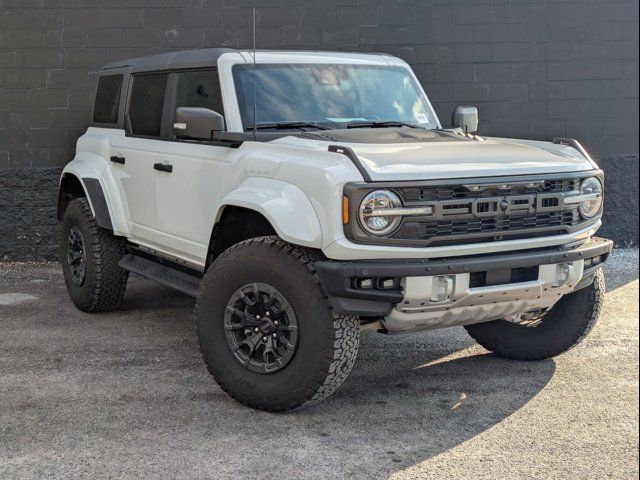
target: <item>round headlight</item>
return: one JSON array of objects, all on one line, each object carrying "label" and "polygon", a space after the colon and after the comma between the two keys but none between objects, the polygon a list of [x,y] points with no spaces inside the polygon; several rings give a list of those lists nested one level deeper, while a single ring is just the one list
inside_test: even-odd
[{"label": "round headlight", "polygon": [[387,190],[376,190],[366,195],[360,205],[359,210],[359,217],[361,225],[369,234],[380,236],[388,234],[394,230],[401,222],[401,217],[397,216],[384,216],[383,209],[396,208],[403,206],[398,196],[392,192]]},{"label": "round headlight", "polygon": [[603,201],[603,186],[599,179],[591,177],[584,180],[581,184],[580,191],[581,189],[581,195],[585,195],[589,197],[580,203],[579,209],[582,216],[587,219],[593,217],[598,214],[601,209]]}]

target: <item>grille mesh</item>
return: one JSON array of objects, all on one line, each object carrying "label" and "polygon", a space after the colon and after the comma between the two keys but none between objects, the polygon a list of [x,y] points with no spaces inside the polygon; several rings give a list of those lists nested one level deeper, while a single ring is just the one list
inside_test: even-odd
[{"label": "grille mesh", "polygon": [[488,188],[482,191],[471,191],[461,185],[449,185],[433,187],[404,187],[396,189],[407,203],[425,201],[429,201],[450,200],[462,198],[470,198],[491,197],[497,195],[516,195],[546,193],[561,193],[579,189],[580,179],[560,179],[556,180],[547,180],[542,185],[531,188],[521,185],[517,185],[511,188],[506,189],[494,188]]},{"label": "grille mesh", "polygon": [[[527,232],[525,236],[535,236],[535,230],[539,229],[546,235],[551,235],[565,233],[565,227],[572,227],[580,224],[582,220],[576,208],[575,209],[553,212],[507,215],[479,218],[468,215],[452,215],[444,219],[406,218],[401,226],[391,237],[397,239],[425,241],[431,244],[455,242],[457,237],[465,236],[465,243],[474,243],[516,238],[520,232]],[[518,185],[504,189],[499,186],[494,186],[478,191],[470,190],[461,185],[451,185],[427,187],[406,187],[396,188],[407,206],[416,206],[425,202],[501,196],[567,192],[579,189],[580,179],[560,179],[547,181],[536,186]]]}]

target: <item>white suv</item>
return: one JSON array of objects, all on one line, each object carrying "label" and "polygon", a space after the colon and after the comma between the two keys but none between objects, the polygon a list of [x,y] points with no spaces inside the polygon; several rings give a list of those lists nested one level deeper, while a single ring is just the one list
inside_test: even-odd
[{"label": "white suv", "polygon": [[613,243],[593,236],[602,222],[603,173],[574,139],[557,139],[552,142],[477,137],[477,110],[472,107],[456,107],[452,129],[443,129],[424,91],[407,63],[389,55],[310,52],[245,51],[206,49],[150,56],[108,64],[100,70],[92,125],[78,141],[76,156],[62,172],[58,210],[62,231],[63,270],[69,295],[80,310],[92,312],[116,309],[123,299],[129,271],[150,278],[197,297],[196,315],[197,333],[206,365],[221,387],[237,400],[254,408],[277,411],[294,409],[326,397],[338,388],[354,364],[361,329],[391,334],[462,325],[482,346],[503,357],[534,360],[555,356],[576,344],[590,331],[600,311],[604,287],[601,268]]}]

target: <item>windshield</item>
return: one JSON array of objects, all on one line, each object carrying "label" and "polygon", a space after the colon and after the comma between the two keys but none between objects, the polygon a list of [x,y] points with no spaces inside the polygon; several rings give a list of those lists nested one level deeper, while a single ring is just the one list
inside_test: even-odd
[{"label": "windshield", "polygon": [[322,64],[255,64],[256,82],[253,78],[254,64],[234,65],[233,73],[243,126],[247,131],[254,123],[254,83],[257,87],[255,98],[256,122],[258,126],[268,127],[283,122],[297,122],[289,128],[298,129],[316,125],[320,128],[350,128],[361,125],[382,126],[384,122],[396,122],[426,128],[437,128],[437,122],[430,110],[425,96],[407,69],[401,67],[360,65]]}]

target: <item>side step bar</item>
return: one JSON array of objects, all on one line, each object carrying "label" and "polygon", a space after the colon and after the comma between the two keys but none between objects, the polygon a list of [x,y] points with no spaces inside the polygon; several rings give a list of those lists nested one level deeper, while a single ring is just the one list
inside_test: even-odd
[{"label": "side step bar", "polygon": [[199,277],[143,257],[132,254],[127,254],[118,263],[121,268],[158,282],[175,289],[185,294],[195,298],[197,294],[201,280]]}]

